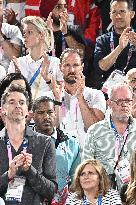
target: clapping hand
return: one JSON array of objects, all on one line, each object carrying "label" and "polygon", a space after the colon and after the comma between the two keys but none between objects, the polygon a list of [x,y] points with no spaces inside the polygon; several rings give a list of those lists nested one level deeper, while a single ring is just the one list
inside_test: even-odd
[{"label": "clapping hand", "polygon": [[50,61],[48,55],[49,54],[44,53],[43,56],[44,59],[42,64],[41,75],[46,82],[51,80],[51,74],[49,74],[48,69],[49,71]]},{"label": "clapping hand", "polygon": [[17,59],[14,55],[12,59],[12,60],[14,64],[15,68],[15,72],[18,73],[19,72],[20,73],[21,72],[19,64]]},{"label": "clapping hand", "polygon": [[22,150],[21,155],[22,153],[25,159],[22,167],[24,171],[28,171],[32,163],[32,154],[30,154],[24,151],[23,152]]},{"label": "clapping hand", "polygon": [[63,34],[67,34],[67,27],[68,15],[66,11],[64,11],[60,13],[60,30],[61,30]]},{"label": "clapping hand", "polygon": [[22,154],[18,154],[20,155],[15,156],[13,160],[9,163],[8,178],[11,179],[15,177],[17,171],[20,166],[24,166],[23,165],[25,161],[24,155]]},{"label": "clapping hand", "polygon": [[83,92],[85,87],[85,77],[81,71],[77,76],[77,83],[78,81],[77,85],[77,89],[76,94],[77,98],[82,97],[83,96]]},{"label": "clapping hand", "polygon": [[53,77],[52,78],[51,82],[52,84],[52,89],[55,99],[56,100],[60,102],[62,101],[62,92],[64,88],[64,84],[63,81],[59,82],[59,85]]}]

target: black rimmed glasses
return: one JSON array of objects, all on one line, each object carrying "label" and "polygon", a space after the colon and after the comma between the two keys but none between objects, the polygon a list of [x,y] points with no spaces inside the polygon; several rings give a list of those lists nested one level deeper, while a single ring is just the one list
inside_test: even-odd
[{"label": "black rimmed glasses", "polygon": [[116,100],[112,99],[110,100],[114,102],[119,106],[122,106],[124,104],[129,104],[134,100],[130,99],[114,99]]}]

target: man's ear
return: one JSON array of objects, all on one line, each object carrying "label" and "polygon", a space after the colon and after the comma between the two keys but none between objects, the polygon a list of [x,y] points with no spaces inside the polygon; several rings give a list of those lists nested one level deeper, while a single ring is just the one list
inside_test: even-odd
[{"label": "man's ear", "polygon": [[61,73],[62,71],[62,66],[60,62],[59,66]]},{"label": "man's ear", "polygon": [[111,11],[109,12],[110,20],[112,20],[111,15]]},{"label": "man's ear", "polygon": [[40,34],[40,39],[44,40],[45,38],[44,33],[42,31]]},{"label": "man's ear", "polygon": [[82,68],[82,72],[84,68],[84,63],[83,62],[81,66]]},{"label": "man's ear", "polygon": [[135,11],[131,11],[131,19],[133,19],[135,15]]},{"label": "man's ear", "polygon": [[6,109],[4,107],[0,107],[0,116],[6,116]]}]

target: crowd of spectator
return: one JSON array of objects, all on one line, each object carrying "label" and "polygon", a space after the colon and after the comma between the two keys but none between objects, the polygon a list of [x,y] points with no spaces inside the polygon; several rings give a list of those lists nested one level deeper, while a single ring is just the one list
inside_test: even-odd
[{"label": "crowd of spectator", "polygon": [[136,205],[136,141],[135,137],[136,131],[136,27],[135,11],[136,7],[136,1],[129,0],[17,0],[0,0],[0,121],[0,205],[80,205],[122,205]]}]

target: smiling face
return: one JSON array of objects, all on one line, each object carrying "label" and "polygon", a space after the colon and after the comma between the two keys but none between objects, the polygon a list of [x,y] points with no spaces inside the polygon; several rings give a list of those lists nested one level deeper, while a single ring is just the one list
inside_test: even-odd
[{"label": "smiling face", "polygon": [[76,53],[66,53],[63,58],[60,68],[63,74],[64,81],[68,83],[69,84],[75,84],[77,82],[78,76],[79,75],[80,75],[83,70],[83,64],[82,64],[80,56]]},{"label": "smiling face", "polygon": [[37,30],[36,26],[30,23],[26,24],[24,24],[23,31],[23,35],[24,41],[26,48],[30,48],[37,47],[39,44],[39,42],[40,44],[42,39],[43,41],[43,35]]},{"label": "smiling face", "polygon": [[51,101],[47,102],[42,102],[38,104],[38,106],[34,112],[34,116],[33,116],[36,126],[37,131],[39,131],[39,132],[50,136],[54,131],[56,117],[55,110],[53,102],[49,102]]},{"label": "smiling face", "polygon": [[114,1],[111,6],[110,17],[114,26],[115,30],[123,30],[127,27],[130,27],[131,20],[134,16],[134,12],[129,9],[128,10],[128,6],[127,2],[124,1],[120,2]]},{"label": "smiling face", "polygon": [[99,185],[100,179],[99,181],[99,176],[96,170],[91,164],[87,164],[82,171],[80,175],[80,184],[83,190],[88,192],[92,190],[96,191],[97,190],[99,189]]},{"label": "smiling face", "polygon": [[9,121],[16,122],[20,122],[26,119],[26,117],[28,114],[28,108],[24,94],[17,92],[12,92],[7,96],[6,101],[6,103],[4,104],[2,108],[2,112],[6,113],[5,114],[5,116]]}]

